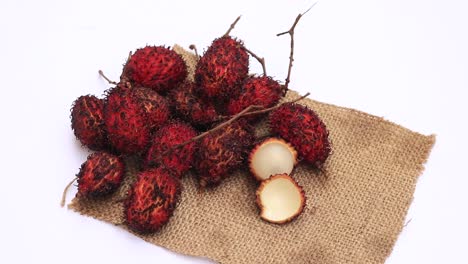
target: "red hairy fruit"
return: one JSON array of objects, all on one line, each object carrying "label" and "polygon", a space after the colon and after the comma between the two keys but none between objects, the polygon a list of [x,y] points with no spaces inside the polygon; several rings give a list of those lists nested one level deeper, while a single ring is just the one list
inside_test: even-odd
[{"label": "red hairy fruit", "polygon": [[168,171],[162,168],[154,168],[139,173],[136,182],[132,185],[124,205],[124,212],[127,225],[133,230],[140,233],[152,233],[157,231],[168,222],[177,204],[180,194],[181,188],[179,180],[171,175]]},{"label": "red hairy fruit", "polygon": [[330,153],[331,149],[328,137],[328,131],[325,125],[315,112],[308,108],[302,105],[293,103],[285,103],[271,113],[269,119],[270,127],[272,132],[280,136],[292,144],[302,158],[309,163],[321,168]]},{"label": "red hairy fruit", "polygon": [[130,58],[124,68],[123,76],[126,77],[137,86],[142,86],[150,88],[161,93],[165,93],[183,82],[187,76],[187,67],[181,56],[169,48],[161,46],[147,46],[137,50]]},{"label": "red hairy fruit", "polygon": [[148,119],[143,107],[135,97],[130,95],[130,90],[121,89],[116,87],[110,90],[108,93],[104,107],[104,120],[110,143],[117,151],[126,154],[138,154],[145,150],[150,140],[150,131],[151,127],[148,124]]},{"label": "red hairy fruit", "polygon": [[218,185],[229,173],[243,164],[253,143],[254,138],[253,133],[253,128],[242,122],[235,122],[204,137],[198,142],[198,148],[195,161],[194,166],[199,176],[199,182],[201,187]]},{"label": "red hairy fruit", "polygon": [[167,122],[171,115],[170,105],[167,99],[156,92],[148,88],[140,87],[135,87],[137,88],[132,88],[132,92],[131,96],[135,96],[139,103],[141,104],[148,119],[148,124],[152,130],[159,128],[162,125]]},{"label": "red hairy fruit", "polygon": [[103,115],[103,110],[104,104],[103,100],[91,95],[84,96],[81,96],[74,101],[71,111],[71,125],[75,135],[82,144],[93,150],[101,150],[107,148],[107,141]]},{"label": "red hairy fruit", "polygon": [[249,57],[243,45],[243,43],[229,36],[225,36],[215,40],[200,59],[195,70],[195,79],[198,91],[203,96],[209,98],[221,98],[225,99],[229,97],[239,94],[240,87],[245,79],[247,78],[249,65]]},{"label": "red hairy fruit", "polygon": [[197,96],[193,93],[194,89],[194,83],[184,82],[181,86],[171,91],[169,96],[173,101],[173,107],[178,116],[188,122],[197,127],[203,127],[208,125],[214,122],[218,118],[218,114],[213,104],[206,100],[203,100]]},{"label": "red hairy fruit", "polygon": [[81,197],[94,198],[108,195],[116,191],[120,186],[123,179],[125,165],[120,157],[104,152],[97,152],[88,156],[87,160],[83,163],[79,172],[77,175],[78,181],[78,190],[77,197]]},{"label": "red hairy fruit", "polygon": [[[189,140],[197,135],[196,130],[189,125],[181,122],[172,122],[160,128],[155,134],[153,138],[152,144],[148,151],[146,159],[146,165],[151,167],[155,166],[162,165],[169,170],[175,175],[179,177],[182,177],[184,173],[190,169],[193,163],[195,148],[195,142],[187,144],[184,146],[176,149],[170,150],[174,146]],[[167,153],[166,151],[171,151]]]},{"label": "red hairy fruit", "polygon": [[279,83],[271,78],[269,77],[264,76],[260,77],[249,77],[245,82],[242,87],[241,93],[239,97],[230,100],[227,106],[227,113],[230,115],[234,115],[240,112],[246,108],[251,105],[259,105],[265,108],[271,107],[277,104],[283,96],[283,91],[284,91]]}]

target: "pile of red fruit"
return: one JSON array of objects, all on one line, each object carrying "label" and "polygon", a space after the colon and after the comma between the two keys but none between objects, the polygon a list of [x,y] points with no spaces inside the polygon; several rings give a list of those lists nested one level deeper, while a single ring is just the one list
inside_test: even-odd
[{"label": "pile of red fruit", "polygon": [[[170,48],[162,46],[148,46],[136,50],[129,58],[125,65],[119,82],[105,93],[102,99],[89,95],[79,97],[73,104],[71,112],[72,129],[77,138],[83,145],[96,152],[90,155],[78,173],[78,199],[94,199],[107,196],[119,188],[126,172],[124,159],[135,156],[140,163],[140,170],[124,202],[125,223],[133,230],[142,233],[150,233],[159,230],[170,218],[177,204],[181,189],[180,179],[190,170],[198,177],[200,188],[210,188],[219,185],[233,170],[245,168],[248,162],[253,175],[258,179],[255,160],[262,160],[261,167],[268,167],[268,158],[253,158],[261,147],[254,144],[273,141],[255,138],[254,130],[260,120],[268,117],[271,134],[279,138],[274,143],[285,144],[294,159],[291,164],[297,164],[297,157],[320,168],[330,152],[327,129],[318,116],[310,109],[295,103],[278,103],[285,94],[287,87],[270,77],[264,75],[249,75],[249,52],[240,41],[226,34],[214,40],[198,61],[193,82],[189,81],[186,63],[180,55]],[[259,206],[262,210],[262,218],[273,223],[283,223],[291,220],[301,212],[305,204],[305,198],[300,186],[282,168],[293,165],[281,166],[282,156],[271,164],[274,168],[266,168],[266,176],[257,192]],[[296,209],[286,208],[281,213],[273,212],[271,219],[263,209],[270,206],[274,209],[286,207],[266,201],[277,193],[288,196],[290,185],[300,193],[299,205],[294,201]],[[253,106],[257,109],[271,109],[270,113],[253,114],[245,109]],[[265,150],[277,148],[273,144]]]}]

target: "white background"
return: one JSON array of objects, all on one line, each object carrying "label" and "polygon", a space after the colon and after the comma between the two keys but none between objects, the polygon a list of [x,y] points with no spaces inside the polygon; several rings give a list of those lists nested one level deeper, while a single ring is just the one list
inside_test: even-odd
[{"label": "white background", "polygon": [[[194,43],[203,51],[215,37],[222,35],[237,15],[243,15],[232,35],[241,38],[250,49],[265,57],[269,74],[282,81],[286,75],[289,50],[289,36],[275,37],[276,33],[289,29],[297,14],[307,9],[313,1],[74,1],[39,1],[1,0],[0,5],[0,112],[1,130],[0,263],[210,263],[204,260],[178,255],[146,243],[114,226],[85,217],[59,207],[61,193],[66,183],[74,177],[88,153],[75,139],[70,128],[69,111],[73,99],[84,94],[100,94],[109,87],[96,73],[101,68],[113,79],[117,80],[128,52],[146,44],[187,46]],[[418,182],[414,199],[408,215],[410,222],[404,229],[387,263],[468,263],[466,252],[468,245],[467,185],[468,177],[466,165],[468,128],[466,124],[468,77],[468,1],[402,0],[385,1],[381,0],[321,0],[301,21],[296,30],[296,54],[290,87],[303,93],[310,91],[313,99],[361,110],[380,116],[426,135],[436,133],[437,141],[423,174]],[[251,70],[258,73],[262,69],[252,60]],[[71,188],[69,200],[77,189]]]}]

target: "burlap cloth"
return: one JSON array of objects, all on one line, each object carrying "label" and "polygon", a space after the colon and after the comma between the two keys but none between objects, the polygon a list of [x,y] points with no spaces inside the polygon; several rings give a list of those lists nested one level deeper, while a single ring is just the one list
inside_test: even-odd
[{"label": "burlap cloth", "polygon": [[[220,263],[359,263],[383,263],[390,253],[403,226],[406,214],[412,199],[418,177],[421,173],[435,140],[435,136],[426,136],[416,133],[378,117],[354,110],[306,99],[300,102],[317,112],[329,129],[333,152],[326,163],[327,176],[302,164],[294,171],[294,177],[304,188],[307,198],[306,210],[294,221],[285,225],[277,225],[266,223],[259,218],[255,198],[256,183],[246,170],[235,172],[218,187],[199,194],[196,181],[191,174],[183,178],[183,190],[180,202],[169,223],[155,235],[138,236],[149,242],[183,254],[207,257]],[[128,177],[125,185],[110,199],[96,202],[73,200],[69,207],[77,212],[126,228],[123,224],[123,203],[115,201],[124,196],[132,177]],[[290,100],[300,97],[296,92],[290,90],[284,100]],[[189,54],[183,54],[186,61],[193,66],[193,57]],[[258,133],[266,133],[264,124]]]}]

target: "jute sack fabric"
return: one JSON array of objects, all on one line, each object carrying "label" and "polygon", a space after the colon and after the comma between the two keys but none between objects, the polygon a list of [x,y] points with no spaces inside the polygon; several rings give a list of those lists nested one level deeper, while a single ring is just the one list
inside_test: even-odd
[{"label": "jute sack fabric", "polygon": [[[403,226],[406,214],[412,199],[418,177],[421,173],[435,140],[435,136],[426,136],[416,133],[378,117],[354,110],[305,99],[300,102],[317,112],[329,129],[333,152],[326,163],[326,175],[303,164],[297,167],[293,176],[304,189],[307,197],[306,210],[294,221],[285,225],[277,225],[266,223],[259,218],[255,198],[256,183],[246,170],[234,172],[219,187],[199,193],[195,177],[188,175],[182,179],[183,190],[180,202],[168,224],[154,235],[136,235],[149,242],[183,254],[206,257],[223,264],[254,263],[321,263],[384,263],[390,253]],[[75,198],[68,207],[82,214],[117,225],[125,229],[122,203],[117,201],[124,197],[129,185],[133,180],[135,171],[130,171],[123,187],[109,199],[97,201],[88,201]],[[176,46],[176,50],[182,54],[192,70],[195,62],[193,56]],[[289,90],[284,100],[288,101],[299,97],[298,93]],[[257,132],[263,135],[269,134],[267,128],[263,123]]]}]

